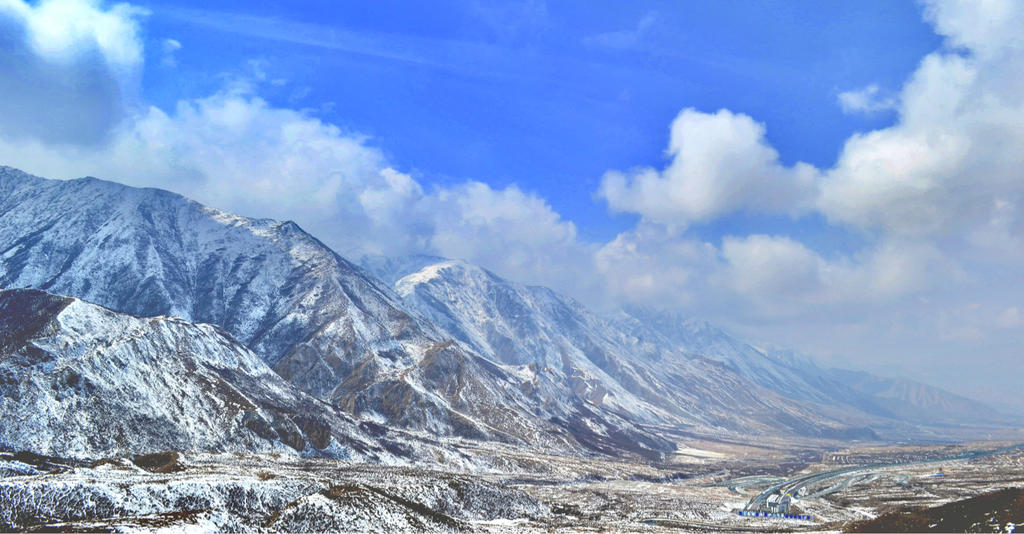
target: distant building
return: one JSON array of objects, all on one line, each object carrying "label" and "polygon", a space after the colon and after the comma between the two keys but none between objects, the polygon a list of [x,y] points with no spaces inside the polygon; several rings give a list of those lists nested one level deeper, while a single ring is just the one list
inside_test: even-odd
[{"label": "distant building", "polygon": [[787,493],[786,495],[782,497],[779,501],[778,508],[778,513],[786,514],[790,513],[790,508],[792,503],[792,499],[791,495]]},{"label": "distant building", "polygon": [[773,513],[789,514],[792,502],[792,496],[788,493],[784,495],[776,494],[768,496],[765,502],[765,511]]}]

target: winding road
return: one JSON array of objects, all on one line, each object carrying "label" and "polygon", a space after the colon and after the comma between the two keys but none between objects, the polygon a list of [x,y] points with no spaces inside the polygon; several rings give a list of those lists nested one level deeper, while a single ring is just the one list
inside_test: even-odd
[{"label": "winding road", "polygon": [[781,495],[790,494],[795,495],[803,488],[833,478],[858,472],[875,470],[889,467],[972,459],[990,455],[1024,448],[1024,443],[995,449],[976,450],[967,452],[957,456],[898,463],[882,463],[859,466],[853,466],[795,477],[769,486],[750,500],[743,509],[747,511],[757,511],[763,507],[771,495],[777,494]]}]

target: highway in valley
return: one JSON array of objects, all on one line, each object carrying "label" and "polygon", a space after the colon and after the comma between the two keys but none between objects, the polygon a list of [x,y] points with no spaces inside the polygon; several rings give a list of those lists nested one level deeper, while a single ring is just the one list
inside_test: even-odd
[{"label": "highway in valley", "polygon": [[[816,485],[835,478],[844,477],[848,480],[854,475],[863,475],[873,471],[891,467],[962,460],[967,460],[1024,448],[1024,443],[995,449],[984,449],[969,451],[955,456],[925,459],[916,461],[881,463],[856,466],[852,466],[794,477],[772,484],[751,499],[743,509],[747,511],[758,511],[764,509],[769,497],[773,495],[789,495],[797,496],[802,489]],[[817,495],[824,495],[832,491],[817,492]],[[836,484],[835,489],[839,489],[842,485]]]}]

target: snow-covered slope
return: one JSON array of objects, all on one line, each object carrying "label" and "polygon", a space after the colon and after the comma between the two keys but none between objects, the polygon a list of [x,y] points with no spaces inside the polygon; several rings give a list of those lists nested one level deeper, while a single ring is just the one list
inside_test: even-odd
[{"label": "snow-covered slope", "polygon": [[[308,388],[321,393],[331,388],[352,362],[318,359],[325,351],[373,353],[402,347],[402,342],[418,334],[418,325],[391,302],[389,290],[291,223],[241,217],[202,205],[163,190],[132,188],[91,178],[67,181],[44,180],[7,168],[0,168],[0,285],[7,287],[32,287],[81,298],[116,310],[143,316],[169,315],[220,325],[271,363],[299,367]],[[321,342],[324,337],[343,340],[345,344],[329,348]]]},{"label": "snow-covered slope", "polygon": [[142,318],[123,314],[75,299],[35,290],[0,290],[0,414],[0,448],[72,457],[95,457],[163,451],[272,451],[358,459],[386,459],[394,457],[357,427],[356,423],[328,405],[303,394],[272,371],[263,361],[214,325],[194,325],[173,317]]},{"label": "snow-covered slope", "polygon": [[[490,359],[525,369],[554,398],[568,394],[624,414],[631,419],[767,431],[789,430],[801,434],[829,436],[872,435],[862,427],[895,432],[911,431],[907,424],[943,424],[953,422],[999,421],[997,415],[982,405],[931,387],[919,396],[871,384],[893,382],[866,374],[856,381],[836,371],[820,368],[812,358],[774,347],[758,348],[706,322],[671,313],[629,308],[605,317],[592,313],[578,303],[545,288],[518,285],[465,262],[419,256],[407,259],[362,260],[367,269],[385,269],[381,275],[395,280],[394,287],[410,310],[431,320],[448,334]],[[410,272],[398,278],[403,266]]]},{"label": "snow-covered slope", "polygon": [[40,289],[76,297],[136,316],[180,316],[184,321],[219,325],[293,386],[356,417],[427,433],[504,441],[570,451],[635,452],[648,456],[670,451],[674,445],[650,429],[665,424],[683,428],[795,433],[814,436],[871,435],[860,427],[901,414],[886,407],[888,399],[843,384],[836,376],[781,353],[757,349],[706,324],[631,310],[612,317],[599,316],[548,289],[514,284],[470,264],[427,257],[363,260],[392,286],[342,258],[293,223],[242,217],[207,207],[163,190],[133,188],[92,178],[64,181],[45,180],[0,166],[0,287]]},{"label": "snow-covered slope", "polygon": [[828,405],[842,405],[880,416],[893,415],[881,406],[846,386],[822,369],[811,359],[775,347],[758,348],[707,322],[676,313],[629,307],[611,316],[609,320],[618,329],[653,346],[671,348],[673,352],[661,352],[671,357],[700,355],[723,363],[749,379],[766,388],[793,400]]},{"label": "snow-covered slope", "polygon": [[792,399],[813,403],[831,412],[849,412],[853,410],[875,417],[917,424],[1001,424],[1009,419],[982,403],[968,399],[938,388],[904,379],[879,377],[866,372],[823,368],[813,358],[789,349],[769,345],[755,346],[711,324],[675,313],[634,308],[628,308],[613,318],[617,326],[658,344],[674,346],[690,354],[699,354],[725,363],[759,384]]},{"label": "snow-covered slope", "polygon": [[[769,432],[789,431],[813,435],[837,435],[850,431],[848,422],[825,414],[760,385],[728,363],[686,352],[676,343],[621,327],[618,323],[593,314],[578,303],[546,288],[517,285],[477,266],[460,261],[443,260],[420,268],[395,281],[395,288],[410,310],[423,316],[478,353],[531,377],[549,400],[559,403],[577,399],[633,420],[700,427],[720,427]],[[395,261],[386,265],[417,265],[417,261]],[[370,268],[383,263],[365,263]]]},{"label": "snow-covered slope", "polygon": [[838,381],[880,404],[896,417],[911,421],[927,421],[939,424],[962,424],[966,423],[1003,425],[1007,424],[1016,426],[1022,422],[1020,416],[1014,417],[1002,414],[983,403],[969,399],[929,385],[903,378],[893,378],[881,377],[864,372],[839,369],[828,369],[826,373]]},{"label": "snow-covered slope", "polygon": [[165,453],[130,458],[108,458],[90,465],[59,458],[44,458],[27,454],[15,455],[0,453],[0,463],[18,467],[23,472],[14,476],[0,473],[0,532],[181,532],[284,533],[489,532],[476,526],[492,521],[507,522],[549,518],[550,508],[512,485],[471,475],[415,468],[280,457],[276,455]]},{"label": "snow-covered slope", "polygon": [[623,433],[622,443],[638,452],[671,449],[672,444],[638,432],[630,422],[600,412],[588,416],[600,436],[580,443],[565,421],[581,421],[579,405],[571,403],[546,404],[546,397],[535,390],[532,378],[483,358],[450,341],[430,323],[407,313],[390,287],[338,255],[291,222],[247,218],[216,210],[166,191],[133,188],[92,178],[63,181],[40,179],[10,168],[0,168],[0,287],[30,287],[80,298],[115,310],[141,316],[176,315],[188,321],[217,324],[257,354],[280,375],[306,392],[358,416],[433,434],[508,441],[575,450],[583,446],[605,450],[622,450],[606,443],[609,434]]}]

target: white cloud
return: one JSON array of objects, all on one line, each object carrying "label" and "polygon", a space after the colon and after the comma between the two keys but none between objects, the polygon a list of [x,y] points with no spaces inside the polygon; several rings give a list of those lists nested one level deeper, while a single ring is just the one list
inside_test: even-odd
[{"label": "white cloud", "polygon": [[1019,29],[1024,26],[1024,13],[1016,0],[926,0],[924,13],[927,20],[932,23],[938,33],[947,37],[950,46],[969,49],[973,54],[985,57],[999,56],[1009,49],[1019,50],[1024,49],[1024,37]]},{"label": "white cloud", "polygon": [[751,298],[774,300],[780,298],[791,299],[806,298],[820,295],[826,286],[829,267],[827,262],[798,242],[785,237],[758,235],[753,235],[743,238],[726,238],[723,242],[722,251],[728,264],[730,285],[739,293]]},{"label": "white cloud", "polygon": [[123,3],[106,9],[86,0],[49,0],[34,5],[18,0],[0,0],[0,95],[0,138],[15,139],[35,138],[51,143],[94,144],[102,140],[125,114],[142,61],[142,49],[137,20],[144,13]]},{"label": "white cloud", "polygon": [[668,224],[687,224],[694,221],[706,221],[737,211],[764,213],[798,213],[804,210],[812,199],[817,171],[805,162],[789,167],[782,165],[777,152],[765,141],[765,127],[748,116],[723,110],[710,114],[687,108],[681,112],[672,123],[668,153],[672,160],[662,172],[647,167],[627,173],[609,171],[602,181],[599,192],[613,211],[637,213],[650,221]]},{"label": "white cloud", "polygon": [[124,121],[102,146],[70,147],[29,140],[0,143],[0,161],[45,176],[71,178],[89,174],[134,185],[166,188],[219,208],[253,216],[292,219],[346,255],[428,253],[470,260],[522,281],[575,289],[595,280],[578,273],[589,266],[589,248],[578,241],[574,224],[561,218],[544,200],[512,186],[497,190],[477,181],[426,191],[412,176],[394,170],[379,151],[367,145],[365,139],[298,111],[275,107],[253,95],[246,83],[205,98],[179,102],[172,114],[153,107]]},{"label": "white cloud", "polygon": [[788,314],[799,316],[824,312],[840,314],[840,310],[863,312],[879,305],[891,305],[905,297],[934,289],[938,283],[958,277],[957,269],[939,251],[925,244],[894,241],[885,241],[851,256],[826,259],[799,242],[784,236],[751,235],[744,237],[728,237],[723,241],[722,252],[728,264],[727,275],[728,285],[757,308],[759,314],[765,321]]},{"label": "white cloud", "polygon": [[469,182],[455,187],[438,189],[426,204],[431,216],[433,229],[429,242],[432,251],[443,256],[467,259],[483,265],[521,282],[555,286],[578,294],[594,282],[590,270],[591,247],[579,241],[575,224],[565,220],[543,199],[512,186],[497,190],[479,182]]},{"label": "white cloud", "polygon": [[[1023,10],[1010,2],[929,2],[925,12],[947,39],[946,47],[924,58],[897,95],[888,95],[875,85],[839,97],[848,111],[871,111],[894,107],[899,114],[893,126],[850,136],[833,168],[785,167],[764,137],[764,127],[747,116],[723,110],[711,115],[685,109],[673,124],[669,166],[661,171],[645,167],[630,173],[608,172],[599,191],[612,210],[641,214],[647,229],[623,233],[601,251],[619,267],[614,283],[631,280],[629,295],[650,295],[651,302],[687,302],[697,313],[729,306],[754,321],[810,320],[817,317],[898,317],[923,335],[938,338],[943,330],[952,330],[923,299],[942,300],[948,309],[969,294],[990,308],[1023,283],[1019,273],[1024,264],[1024,186],[1019,169],[1024,168],[1024,44],[1019,29]],[[864,240],[862,250],[827,258],[791,236],[727,235],[712,255],[717,261],[682,260],[669,252],[660,258],[654,251],[669,246],[699,246],[693,235],[677,231],[669,238],[669,227],[711,221],[737,211],[785,214],[817,212]],[[967,329],[985,338],[994,318],[989,314],[988,323],[971,323]],[[660,234],[650,228],[659,224],[666,229]]]},{"label": "white cloud", "polygon": [[127,70],[137,68],[142,63],[142,46],[136,19],[148,11],[124,3],[116,4],[108,10],[102,9],[97,1],[83,0],[45,0],[34,6],[21,0],[3,0],[0,4],[0,14],[17,20],[24,28],[28,42],[37,55],[46,60],[66,64],[80,60],[94,48],[100,52],[109,66],[115,69]]},{"label": "white cloud", "polygon": [[177,60],[174,54],[183,47],[178,40],[168,38],[163,40],[161,43],[161,49],[162,57],[161,62],[164,67],[175,67],[177,64]]},{"label": "white cloud", "polygon": [[842,92],[838,94],[838,100],[843,111],[848,114],[859,113],[867,113],[869,114],[896,109],[898,105],[898,101],[891,95],[886,94],[877,84],[871,84],[863,88]]},{"label": "white cloud", "polygon": [[903,235],[936,236],[963,234],[990,222],[1001,205],[1020,205],[1024,198],[1024,182],[1018,176],[1024,162],[1024,48],[1017,23],[1023,24],[1020,5],[992,0],[988,2],[932,2],[926,8],[938,31],[947,36],[947,48],[928,55],[902,89],[899,121],[891,127],[853,136],[846,144],[835,167],[826,174],[818,206],[827,216],[841,223]]},{"label": "white cloud", "polygon": [[687,310],[695,314],[758,323],[779,323],[818,317],[855,317],[914,298],[961,276],[957,267],[930,245],[888,240],[853,255],[825,258],[798,241],[785,236],[756,235],[724,237],[720,246],[702,241],[683,231],[654,223],[641,223],[636,228],[620,234],[595,254],[595,266],[615,300]]},{"label": "white cloud", "polygon": [[611,295],[612,299],[617,301],[661,306],[674,309],[700,307],[708,300],[704,297],[710,292],[707,286],[710,275],[721,268],[718,250],[712,245],[686,236],[682,230],[652,223],[642,222],[633,229],[619,234],[615,239],[603,245],[594,256],[594,264],[605,288]]}]

